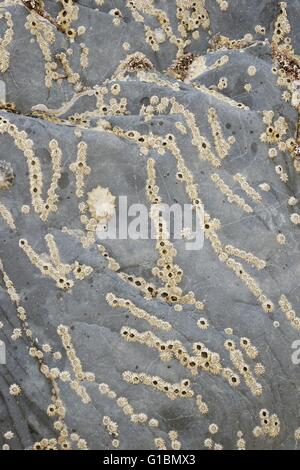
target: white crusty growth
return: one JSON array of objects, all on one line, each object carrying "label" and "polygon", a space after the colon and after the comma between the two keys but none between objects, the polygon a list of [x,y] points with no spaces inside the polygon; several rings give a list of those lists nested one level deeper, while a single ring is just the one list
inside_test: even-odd
[{"label": "white crusty growth", "polygon": [[88,193],[88,199],[87,201],[89,210],[93,217],[98,221],[103,224],[110,220],[113,216],[115,212],[115,198],[109,190],[108,188],[104,188],[100,186],[98,186]]}]

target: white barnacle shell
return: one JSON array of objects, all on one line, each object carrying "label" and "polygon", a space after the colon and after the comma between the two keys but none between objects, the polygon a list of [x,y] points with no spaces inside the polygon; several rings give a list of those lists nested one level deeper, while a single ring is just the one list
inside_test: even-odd
[{"label": "white barnacle shell", "polygon": [[93,217],[99,222],[103,224],[111,219],[115,213],[115,198],[112,194],[108,188],[104,188],[100,186],[98,186],[88,193],[88,198],[87,202],[89,210]]}]

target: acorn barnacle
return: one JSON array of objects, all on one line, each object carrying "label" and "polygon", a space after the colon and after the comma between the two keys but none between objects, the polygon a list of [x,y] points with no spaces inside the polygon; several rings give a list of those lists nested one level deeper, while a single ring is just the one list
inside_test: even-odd
[{"label": "acorn barnacle", "polygon": [[108,188],[104,188],[100,186],[98,186],[88,193],[88,198],[87,202],[89,210],[92,216],[100,223],[104,224],[108,221],[114,216],[115,212],[115,198],[109,190]]},{"label": "acorn barnacle", "polygon": [[12,185],[15,177],[11,164],[5,161],[0,161],[0,189],[9,189]]}]

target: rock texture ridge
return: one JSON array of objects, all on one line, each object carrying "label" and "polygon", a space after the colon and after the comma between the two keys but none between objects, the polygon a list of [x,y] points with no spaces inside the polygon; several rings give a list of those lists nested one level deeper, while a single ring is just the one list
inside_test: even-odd
[{"label": "rock texture ridge", "polygon": [[[0,448],[14,449],[296,449],[300,439],[300,294],[299,199],[300,146],[299,123],[300,87],[299,1],[255,0],[56,0],[0,0]],[[167,239],[164,215],[150,212],[157,239],[100,239],[119,208],[120,197],[127,197],[128,206],[139,203],[150,209],[160,204],[191,204],[198,218],[204,207],[204,247],[196,251],[186,250],[188,230],[182,230],[182,239]]]}]

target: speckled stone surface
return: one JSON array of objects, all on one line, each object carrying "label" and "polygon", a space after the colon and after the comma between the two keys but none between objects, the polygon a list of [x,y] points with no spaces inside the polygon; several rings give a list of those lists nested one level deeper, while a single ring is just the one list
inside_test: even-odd
[{"label": "speckled stone surface", "polygon": [[[10,55],[9,66],[0,76],[6,87],[5,103],[15,103],[14,112],[0,109],[0,116],[28,135],[42,167],[44,200],[51,183],[52,169],[49,142],[55,138],[62,153],[62,169],[57,191],[57,209],[44,222],[32,205],[28,167],[24,155],[6,132],[0,134],[0,160],[11,163],[15,177],[9,189],[0,189],[0,201],[11,213],[16,228],[11,228],[0,215],[0,256],[4,271],[12,282],[26,311],[28,324],[36,347],[51,345],[51,352],[44,352],[43,364],[74,374],[57,330],[59,325],[67,326],[83,370],[95,373],[95,381],[81,381],[91,399],[86,405],[65,380],[55,379],[65,411],[64,421],[68,435],[57,443],[57,449],[65,442],[76,450],[75,432],[85,441],[89,449],[111,449],[113,438],[102,423],[105,415],[118,423],[119,449],[155,449],[161,437],[167,449],[173,448],[168,432],[177,431],[181,449],[206,449],[210,438],[225,449],[237,449],[237,433],[241,430],[247,449],[297,449],[295,432],[300,426],[300,365],[292,361],[292,344],[300,338],[300,330],[293,327],[278,304],[283,294],[300,317],[299,277],[300,273],[299,228],[290,218],[300,207],[287,204],[290,197],[299,197],[299,177],[290,151],[279,151],[275,159],[268,158],[269,148],[278,146],[260,140],[267,127],[263,120],[263,111],[274,110],[275,118],[284,117],[288,127],[282,141],[296,137],[298,110],[281,97],[285,89],[278,86],[271,43],[279,6],[276,0],[228,0],[228,9],[223,12],[215,0],[204,1],[210,20],[209,30],[199,28],[199,39],[192,39],[183,51],[203,56],[208,67],[191,81],[172,78],[167,71],[176,59],[177,47],[166,39],[155,52],[145,41],[144,26],[160,28],[157,18],[143,12],[144,23],[135,21],[125,1],[104,1],[102,6],[91,0],[76,2],[79,18],[71,23],[73,28],[85,27],[85,32],[71,43],[66,34],[44,19],[39,19],[54,31],[55,41],[49,46],[52,55],[72,49],[68,64],[80,77],[80,87],[76,89],[66,76],[49,88],[45,87],[45,61],[34,35],[25,26],[29,11],[21,1],[0,1],[0,14],[10,12],[13,20],[13,38],[7,49]],[[192,290],[204,304],[203,312],[184,302],[181,313],[160,298],[146,299],[141,291],[123,280],[119,272],[141,277],[161,287],[161,281],[151,273],[159,257],[153,240],[108,240],[103,243],[109,253],[120,265],[119,271],[112,271],[97,249],[97,241],[86,249],[77,238],[61,231],[64,226],[84,234],[76,195],[75,177],[69,167],[76,159],[78,142],[87,143],[87,163],[91,170],[85,181],[85,195],[97,186],[107,187],[115,197],[127,194],[128,204],[141,203],[150,206],[146,194],[147,158],[155,159],[159,193],[164,203],[190,203],[183,186],[176,178],[176,163],[169,151],[162,156],[152,147],[145,156],[137,143],[114,132],[115,127],[163,137],[173,133],[187,167],[193,176],[206,212],[222,223],[217,235],[224,246],[232,245],[266,261],[265,269],[259,270],[236,257],[274,306],[272,313],[265,312],[260,302],[226,263],[220,260],[207,238],[200,251],[186,251],[183,239],[174,241],[177,254],[174,262],[182,268],[183,276],[179,285],[184,294]],[[6,365],[0,365],[0,446],[8,445],[13,449],[30,449],[43,439],[58,439],[61,433],[53,426],[58,417],[46,414],[51,401],[53,384],[40,370],[39,362],[28,353],[31,344],[24,331],[19,339],[11,339],[14,328],[21,328],[16,309],[7,292],[2,273],[0,277],[0,340],[6,344]],[[211,351],[218,353],[223,367],[231,368],[240,378],[240,384],[233,388],[221,374],[213,374],[200,369],[195,376],[177,360],[162,361],[157,350],[144,344],[124,341],[119,332],[124,324],[141,332],[150,330],[163,340],[180,340],[191,356],[193,343],[201,341]],[[175,125],[179,121],[186,125],[183,115],[170,113],[170,108],[145,120],[140,107],[148,105],[152,96],[173,98],[194,114],[196,124],[217,155],[207,115],[209,107],[215,108],[225,139],[232,135],[236,139],[219,169],[199,157],[189,129],[183,135]],[[58,288],[54,280],[42,274],[18,245],[23,238],[39,255],[48,251],[44,236],[53,234],[63,263],[72,265],[75,261],[93,268],[93,272],[67,291]],[[144,384],[133,385],[123,380],[122,373],[127,370],[159,377],[173,384],[189,378],[194,397],[171,400],[164,393]],[[233,363],[223,342],[231,339],[239,350],[242,337],[249,338],[259,353],[254,360],[242,354],[263,392],[255,396]],[[112,98],[127,98],[126,114],[96,112],[95,96],[82,96],[54,122],[52,110],[59,108],[84,90],[107,86],[106,104]],[[122,61],[135,52],[143,53],[152,63],[155,80],[151,84],[134,72],[114,81],[112,77]],[[126,308],[113,308],[105,301],[108,292],[131,301],[138,307],[172,324],[171,331],[162,331],[131,315]],[[133,423],[113,399],[99,393],[99,383],[106,383],[120,397],[125,396],[136,412],[158,420],[159,427]],[[253,208],[248,214],[227,199],[210,179],[215,172]],[[300,8],[298,0],[288,0],[287,11],[291,26],[290,36],[296,55],[299,51]],[[239,40],[248,33],[253,35],[249,45],[240,48],[212,50],[210,41],[216,34]],[[277,416],[279,432],[274,436],[263,433],[256,437],[252,431],[261,424],[259,413],[263,409]],[[161,0],[148,3],[166,12],[177,37],[176,2]],[[238,172],[263,196],[260,203],[255,203],[233,178]],[[62,3],[46,0],[43,8],[55,19],[62,7]],[[92,112],[88,124],[73,125],[70,115]],[[81,43],[89,49],[88,67],[80,66]],[[196,404],[196,395],[201,395],[208,407],[208,413],[201,415]],[[208,319],[209,327],[203,331],[196,326],[200,316]],[[208,68],[225,54],[229,61],[219,68]],[[263,364],[266,373],[258,377],[253,373],[256,362]],[[21,395],[13,396],[8,390],[13,383],[21,386]],[[110,93],[112,83],[120,83],[121,91],[117,97]],[[46,105],[49,115],[40,115],[31,108]],[[116,25],[111,10],[117,8],[121,13],[120,25]],[[279,165],[288,176],[288,182],[283,182],[275,168]],[[227,89],[216,88],[221,77],[228,77]],[[0,18],[0,39],[7,29],[5,19]],[[265,35],[255,33],[256,24],[266,27]],[[209,432],[211,422],[219,426],[216,435]],[[287,243],[280,245],[276,237],[282,232]],[[247,71],[250,65],[256,66],[256,74],[251,77]],[[52,355],[59,350],[63,358],[56,361]],[[15,434],[10,441],[4,437],[8,430]],[[99,126],[99,119],[105,119],[111,126]],[[264,182],[270,186],[269,192],[259,189]],[[30,207],[29,215],[20,209],[25,205]],[[247,92],[243,86],[249,82],[253,89]],[[130,50],[125,50],[123,43],[130,43]],[[236,103],[243,103],[247,108],[238,108]],[[225,334],[232,327],[233,335]]]}]

